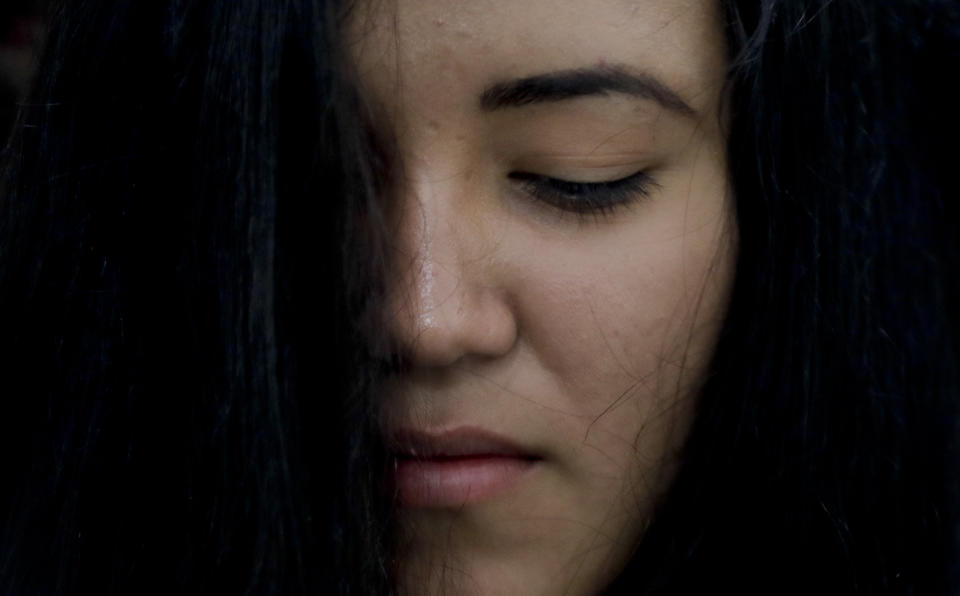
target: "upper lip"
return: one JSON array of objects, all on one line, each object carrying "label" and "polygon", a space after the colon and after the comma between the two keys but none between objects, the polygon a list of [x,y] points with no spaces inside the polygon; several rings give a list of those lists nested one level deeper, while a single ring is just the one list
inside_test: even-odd
[{"label": "upper lip", "polygon": [[511,457],[529,459],[539,459],[534,454],[505,438],[494,433],[479,428],[463,426],[447,430],[431,432],[408,428],[402,428],[387,434],[387,443],[398,457],[421,457],[428,458],[482,456]]}]

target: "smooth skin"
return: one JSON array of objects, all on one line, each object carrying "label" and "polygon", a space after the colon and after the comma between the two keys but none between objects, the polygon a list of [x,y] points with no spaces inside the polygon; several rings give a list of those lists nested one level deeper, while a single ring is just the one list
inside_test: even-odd
[{"label": "smooth skin", "polygon": [[[672,478],[727,305],[733,277],[737,234],[728,179],[722,92],[727,63],[720,9],[714,2],[665,0],[401,0],[360,2],[350,19],[348,48],[363,97],[369,102],[377,134],[392,142],[392,272],[387,329],[410,366],[391,381],[383,402],[383,424],[436,432],[469,425],[499,434],[542,458],[517,484],[491,498],[457,507],[402,507],[396,573],[403,594],[552,595],[597,594],[623,568]],[[573,96],[497,107],[490,93],[529,77],[587,72],[636,76],[644,85],[587,94],[581,85]],[[552,180],[592,183],[624,179],[640,172],[643,184],[586,198],[584,186],[558,184]]]}]

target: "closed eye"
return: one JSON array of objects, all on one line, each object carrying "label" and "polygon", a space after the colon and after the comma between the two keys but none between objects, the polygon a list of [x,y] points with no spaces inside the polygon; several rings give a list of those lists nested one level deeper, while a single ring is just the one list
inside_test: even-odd
[{"label": "closed eye", "polygon": [[571,181],[525,172],[514,172],[509,174],[509,178],[516,181],[525,192],[537,200],[562,210],[582,214],[593,214],[608,215],[617,207],[625,205],[649,195],[657,183],[644,171],[640,171],[623,178],[613,180],[594,182]]}]

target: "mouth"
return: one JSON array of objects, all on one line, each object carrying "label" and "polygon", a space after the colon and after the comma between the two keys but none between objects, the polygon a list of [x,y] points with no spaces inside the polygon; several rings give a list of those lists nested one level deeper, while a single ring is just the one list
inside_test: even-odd
[{"label": "mouth", "polygon": [[459,507],[496,498],[517,485],[542,461],[541,457],[499,435],[480,429],[469,427],[459,427],[448,431],[433,433],[404,429],[390,435],[388,441],[395,456],[395,467],[392,479],[395,492],[401,504],[408,507]]}]

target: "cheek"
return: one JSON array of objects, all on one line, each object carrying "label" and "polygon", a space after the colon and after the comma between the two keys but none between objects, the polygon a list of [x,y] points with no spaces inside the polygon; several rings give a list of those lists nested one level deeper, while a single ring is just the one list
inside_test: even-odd
[{"label": "cheek", "polygon": [[661,211],[638,215],[621,228],[604,230],[590,246],[558,242],[553,246],[527,247],[525,254],[541,256],[525,264],[526,282],[517,298],[523,337],[556,391],[541,395],[551,408],[549,423],[554,432],[560,482],[553,493],[565,517],[596,525],[592,512],[604,512],[604,530],[627,541],[640,534],[646,517],[640,516],[670,483],[693,412],[696,385],[704,374],[725,309],[732,270],[731,230],[725,230],[721,219],[703,220],[679,233],[663,233],[667,223],[683,215],[666,205]]},{"label": "cheek", "polygon": [[730,260],[721,226],[717,223],[651,241],[641,225],[627,227],[603,238],[596,246],[552,246],[528,247],[526,254],[551,255],[526,265],[527,278],[518,299],[524,337],[542,366],[551,373],[570,403],[564,405],[586,416],[597,415],[629,389],[641,402],[674,394],[698,377],[710,353],[724,308],[730,273]]}]

